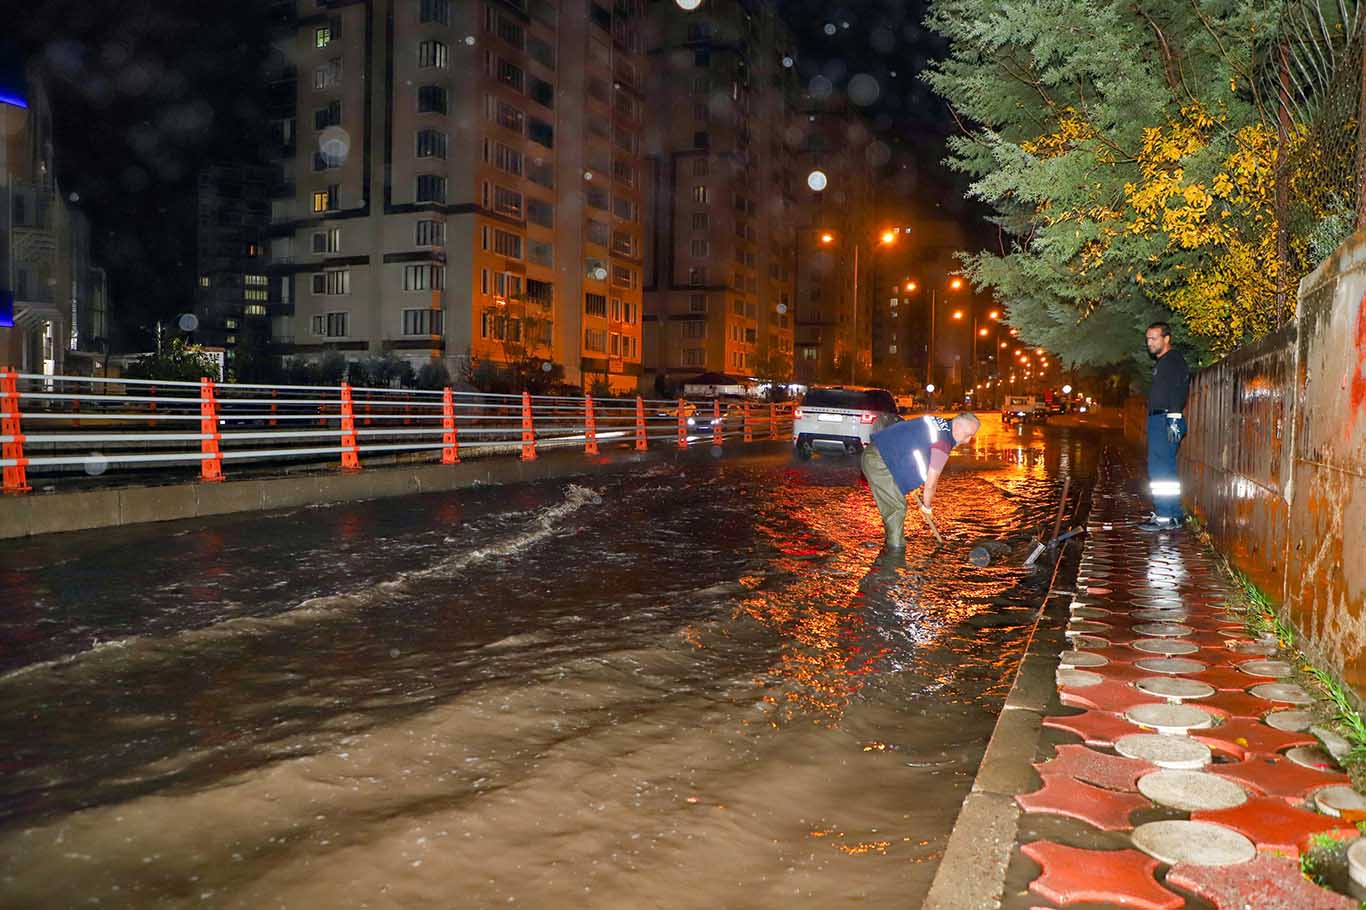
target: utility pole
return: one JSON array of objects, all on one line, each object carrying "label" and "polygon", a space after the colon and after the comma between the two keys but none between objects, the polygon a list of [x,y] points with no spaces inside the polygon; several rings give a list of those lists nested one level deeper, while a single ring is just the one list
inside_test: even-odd
[{"label": "utility pole", "polygon": [[859,304],[859,243],[855,242],[854,246],[853,269],[853,327],[851,351],[850,384],[856,386],[856,370],[858,355],[858,326]]}]

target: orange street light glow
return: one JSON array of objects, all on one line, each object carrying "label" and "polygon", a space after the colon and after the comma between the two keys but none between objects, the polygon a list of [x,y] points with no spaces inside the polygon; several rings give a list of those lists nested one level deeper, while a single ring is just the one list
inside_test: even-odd
[{"label": "orange street light glow", "polygon": [[906,292],[913,292],[917,290],[918,286],[916,282],[912,281],[906,283],[905,288]]},{"label": "orange street light glow", "polygon": [[890,245],[895,242],[896,235],[892,230],[887,230],[882,232],[880,240],[884,244]]},{"label": "orange street light glow", "polygon": [[986,337],[989,333],[986,328],[980,328],[979,331],[979,336]]},{"label": "orange street light glow", "polygon": [[820,239],[821,244],[828,244],[833,243],[834,239],[833,234],[827,232],[821,234]]},{"label": "orange street light glow", "polygon": [[999,320],[1000,314],[998,310],[991,310],[988,315],[990,319],[995,320]]},{"label": "orange street light glow", "polygon": [[963,284],[963,280],[957,276],[951,279],[949,286],[953,290],[958,290],[962,288]]},{"label": "orange street light glow", "polygon": [[962,310],[955,310],[952,315],[954,319],[958,320],[962,319],[964,314]]}]

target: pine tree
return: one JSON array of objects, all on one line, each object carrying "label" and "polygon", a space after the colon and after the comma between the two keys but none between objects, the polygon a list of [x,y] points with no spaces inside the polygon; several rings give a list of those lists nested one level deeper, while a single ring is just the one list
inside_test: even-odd
[{"label": "pine tree", "polygon": [[1274,28],[1285,0],[935,0],[927,22],[950,41],[950,55],[925,76],[964,122],[965,134],[951,139],[950,164],[974,178],[969,193],[989,203],[1013,245],[1004,255],[987,252],[965,258],[967,273],[976,285],[992,287],[1026,343],[1047,348],[1077,364],[1146,363],[1141,332],[1152,321],[1166,318],[1202,358],[1266,333],[1272,308],[1276,269],[1270,174],[1275,162],[1275,100],[1261,96],[1255,71],[1264,37]]}]

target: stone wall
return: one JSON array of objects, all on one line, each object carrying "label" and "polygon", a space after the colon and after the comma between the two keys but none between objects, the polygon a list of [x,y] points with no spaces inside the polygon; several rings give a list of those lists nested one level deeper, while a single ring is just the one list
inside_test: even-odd
[{"label": "stone wall", "polygon": [[1366,234],[1360,232],[1300,284],[1296,322],[1259,343],[1240,350],[1195,375],[1188,410],[1191,433],[1180,449],[1184,501],[1205,521],[1219,547],[1285,609],[1305,638],[1306,650],[1342,675],[1360,697],[1366,696]]}]

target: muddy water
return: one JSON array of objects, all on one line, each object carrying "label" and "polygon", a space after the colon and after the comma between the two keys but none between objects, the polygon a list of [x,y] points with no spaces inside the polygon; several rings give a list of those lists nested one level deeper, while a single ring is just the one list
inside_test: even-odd
[{"label": "muddy water", "polygon": [[936,552],[914,522],[904,557],[879,555],[880,523],[852,459],[724,458],[675,470],[645,465],[637,474],[306,510],[282,515],[64,536],[7,546],[0,555],[0,768],[0,906],[33,907],[731,907],[916,903],[927,888],[1004,696],[1047,574],[1019,570],[1024,545],[981,570],[964,558],[975,541],[1009,536],[1047,519],[1064,475],[1089,478],[1099,438],[1082,430],[1003,430],[992,419],[975,445],[956,454],[936,505],[949,544]]}]

